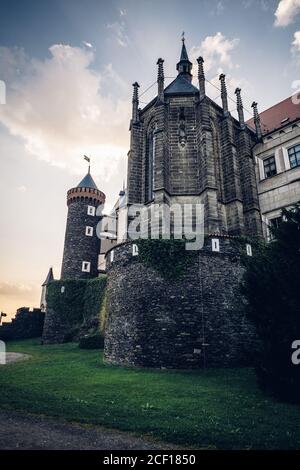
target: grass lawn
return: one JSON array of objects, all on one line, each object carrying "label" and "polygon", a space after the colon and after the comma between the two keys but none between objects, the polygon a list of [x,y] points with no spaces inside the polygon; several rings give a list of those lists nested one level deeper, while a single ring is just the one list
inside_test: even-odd
[{"label": "grass lawn", "polygon": [[75,343],[39,346],[39,339],[8,343],[8,351],[23,352],[33,355],[30,360],[0,367],[0,386],[1,406],[87,423],[94,423],[142,435],[150,435],[160,440],[184,446],[194,446],[200,448],[300,448],[300,406],[278,403],[265,397],[257,388],[254,371],[250,369],[211,369],[199,371],[165,371],[128,369],[102,364],[102,354],[98,351],[80,350]]}]

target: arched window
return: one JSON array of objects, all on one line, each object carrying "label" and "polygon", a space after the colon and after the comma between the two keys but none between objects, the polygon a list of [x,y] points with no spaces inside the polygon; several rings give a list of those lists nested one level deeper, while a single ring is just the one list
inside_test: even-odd
[{"label": "arched window", "polygon": [[154,180],[155,158],[155,127],[153,122],[151,122],[148,127],[146,139],[146,158],[145,185],[145,202],[151,201],[154,197]]}]

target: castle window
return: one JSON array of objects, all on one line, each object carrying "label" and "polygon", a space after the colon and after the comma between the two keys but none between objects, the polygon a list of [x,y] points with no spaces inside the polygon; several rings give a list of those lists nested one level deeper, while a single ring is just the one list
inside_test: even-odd
[{"label": "castle window", "polygon": [[112,263],[114,260],[114,250],[111,250],[110,255],[110,262]]},{"label": "castle window", "polygon": [[87,226],[86,225],[85,235],[88,236],[93,236],[93,227]]},{"label": "castle window", "polygon": [[252,256],[252,246],[250,244],[246,244],[246,252],[248,256]]},{"label": "castle window", "polygon": [[95,207],[93,206],[88,205],[87,212],[88,215],[95,216]]},{"label": "castle window", "polygon": [[274,155],[263,160],[264,170],[265,178],[268,178],[273,176],[277,174],[277,172],[275,159]]},{"label": "castle window", "polygon": [[220,247],[219,240],[220,239],[214,238],[212,240],[212,251],[214,252],[218,252],[220,251]]},{"label": "castle window", "polygon": [[290,165],[291,168],[296,168],[294,167],[300,166],[300,145],[297,145],[288,149],[288,153],[289,157]]},{"label": "castle window", "polygon": [[133,244],[132,247],[132,254],[133,256],[137,256],[139,252],[138,251],[138,246],[135,244]]},{"label": "castle window", "polygon": [[151,201],[154,197],[154,176],[155,154],[155,144],[154,125],[152,124],[147,134],[146,151],[146,171],[145,190],[146,202]]},{"label": "castle window", "polygon": [[87,261],[83,261],[82,264],[82,272],[90,272],[91,263]]}]

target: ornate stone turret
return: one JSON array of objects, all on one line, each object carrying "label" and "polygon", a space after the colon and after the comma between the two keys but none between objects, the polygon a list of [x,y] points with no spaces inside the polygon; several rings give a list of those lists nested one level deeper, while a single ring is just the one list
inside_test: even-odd
[{"label": "ornate stone turret", "polygon": [[253,109],[254,121],[257,137],[259,139],[261,139],[262,135],[261,127],[260,118],[258,111],[258,106],[256,102],[253,102],[251,106]]},{"label": "ornate stone turret", "polygon": [[241,128],[245,128],[245,123],[244,116],[243,105],[241,95],[241,90],[240,88],[236,88],[235,93],[237,97],[237,109],[239,121]]},{"label": "ornate stone turret", "polygon": [[132,123],[135,124],[139,122],[139,106],[138,91],[139,85],[136,81],[132,86],[133,86],[133,90],[132,107]]},{"label": "ornate stone turret", "polygon": [[164,60],[161,58],[159,58],[157,62],[158,68],[158,75],[157,79],[158,87],[158,101],[161,103],[165,102],[164,101],[164,73],[163,66]]},{"label": "ornate stone turret", "polygon": [[97,277],[98,273],[98,257],[100,250],[100,240],[97,236],[96,229],[100,217],[96,214],[97,207],[105,202],[105,194],[98,189],[91,175],[89,170],[87,174],[77,186],[69,190],[67,194],[68,215],[67,220],[63,258],[61,276],[62,279],[87,278]]},{"label": "ornate stone turret", "polygon": [[205,77],[203,64],[204,62],[203,58],[201,56],[197,58],[198,66],[198,75],[199,91],[199,95],[201,101],[204,98],[205,94]]},{"label": "ornate stone turret", "polygon": [[221,73],[223,74],[220,74],[219,79],[221,83],[221,96],[223,111],[224,116],[226,116],[229,114],[228,107],[228,102],[226,85],[225,78],[225,74]]},{"label": "ornate stone turret", "polygon": [[193,77],[191,72],[192,70],[192,64],[189,60],[185,45],[185,40],[183,36],[182,41],[182,46],[180,60],[177,64],[176,68],[178,72],[178,76],[179,75],[183,76],[186,79],[191,82]]}]

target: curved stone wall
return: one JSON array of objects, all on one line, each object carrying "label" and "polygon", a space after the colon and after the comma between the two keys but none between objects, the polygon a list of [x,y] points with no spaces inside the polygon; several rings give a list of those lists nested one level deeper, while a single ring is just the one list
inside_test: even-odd
[{"label": "curved stone wall", "polygon": [[249,364],[256,345],[256,341],[254,329],[247,319],[243,311],[243,302],[238,287],[243,271],[236,248],[229,238],[218,238],[220,251],[212,252],[212,240],[208,239],[203,249],[197,252],[188,252],[192,258],[184,274],[179,279],[167,279],[161,276],[159,272],[140,261],[138,255],[133,256],[134,245],[129,242],[117,246],[107,254],[108,283],[107,287],[108,303],[108,315],[105,339],[104,357],[107,362],[128,365],[154,367],[185,368],[195,368],[217,366],[236,366]]}]

